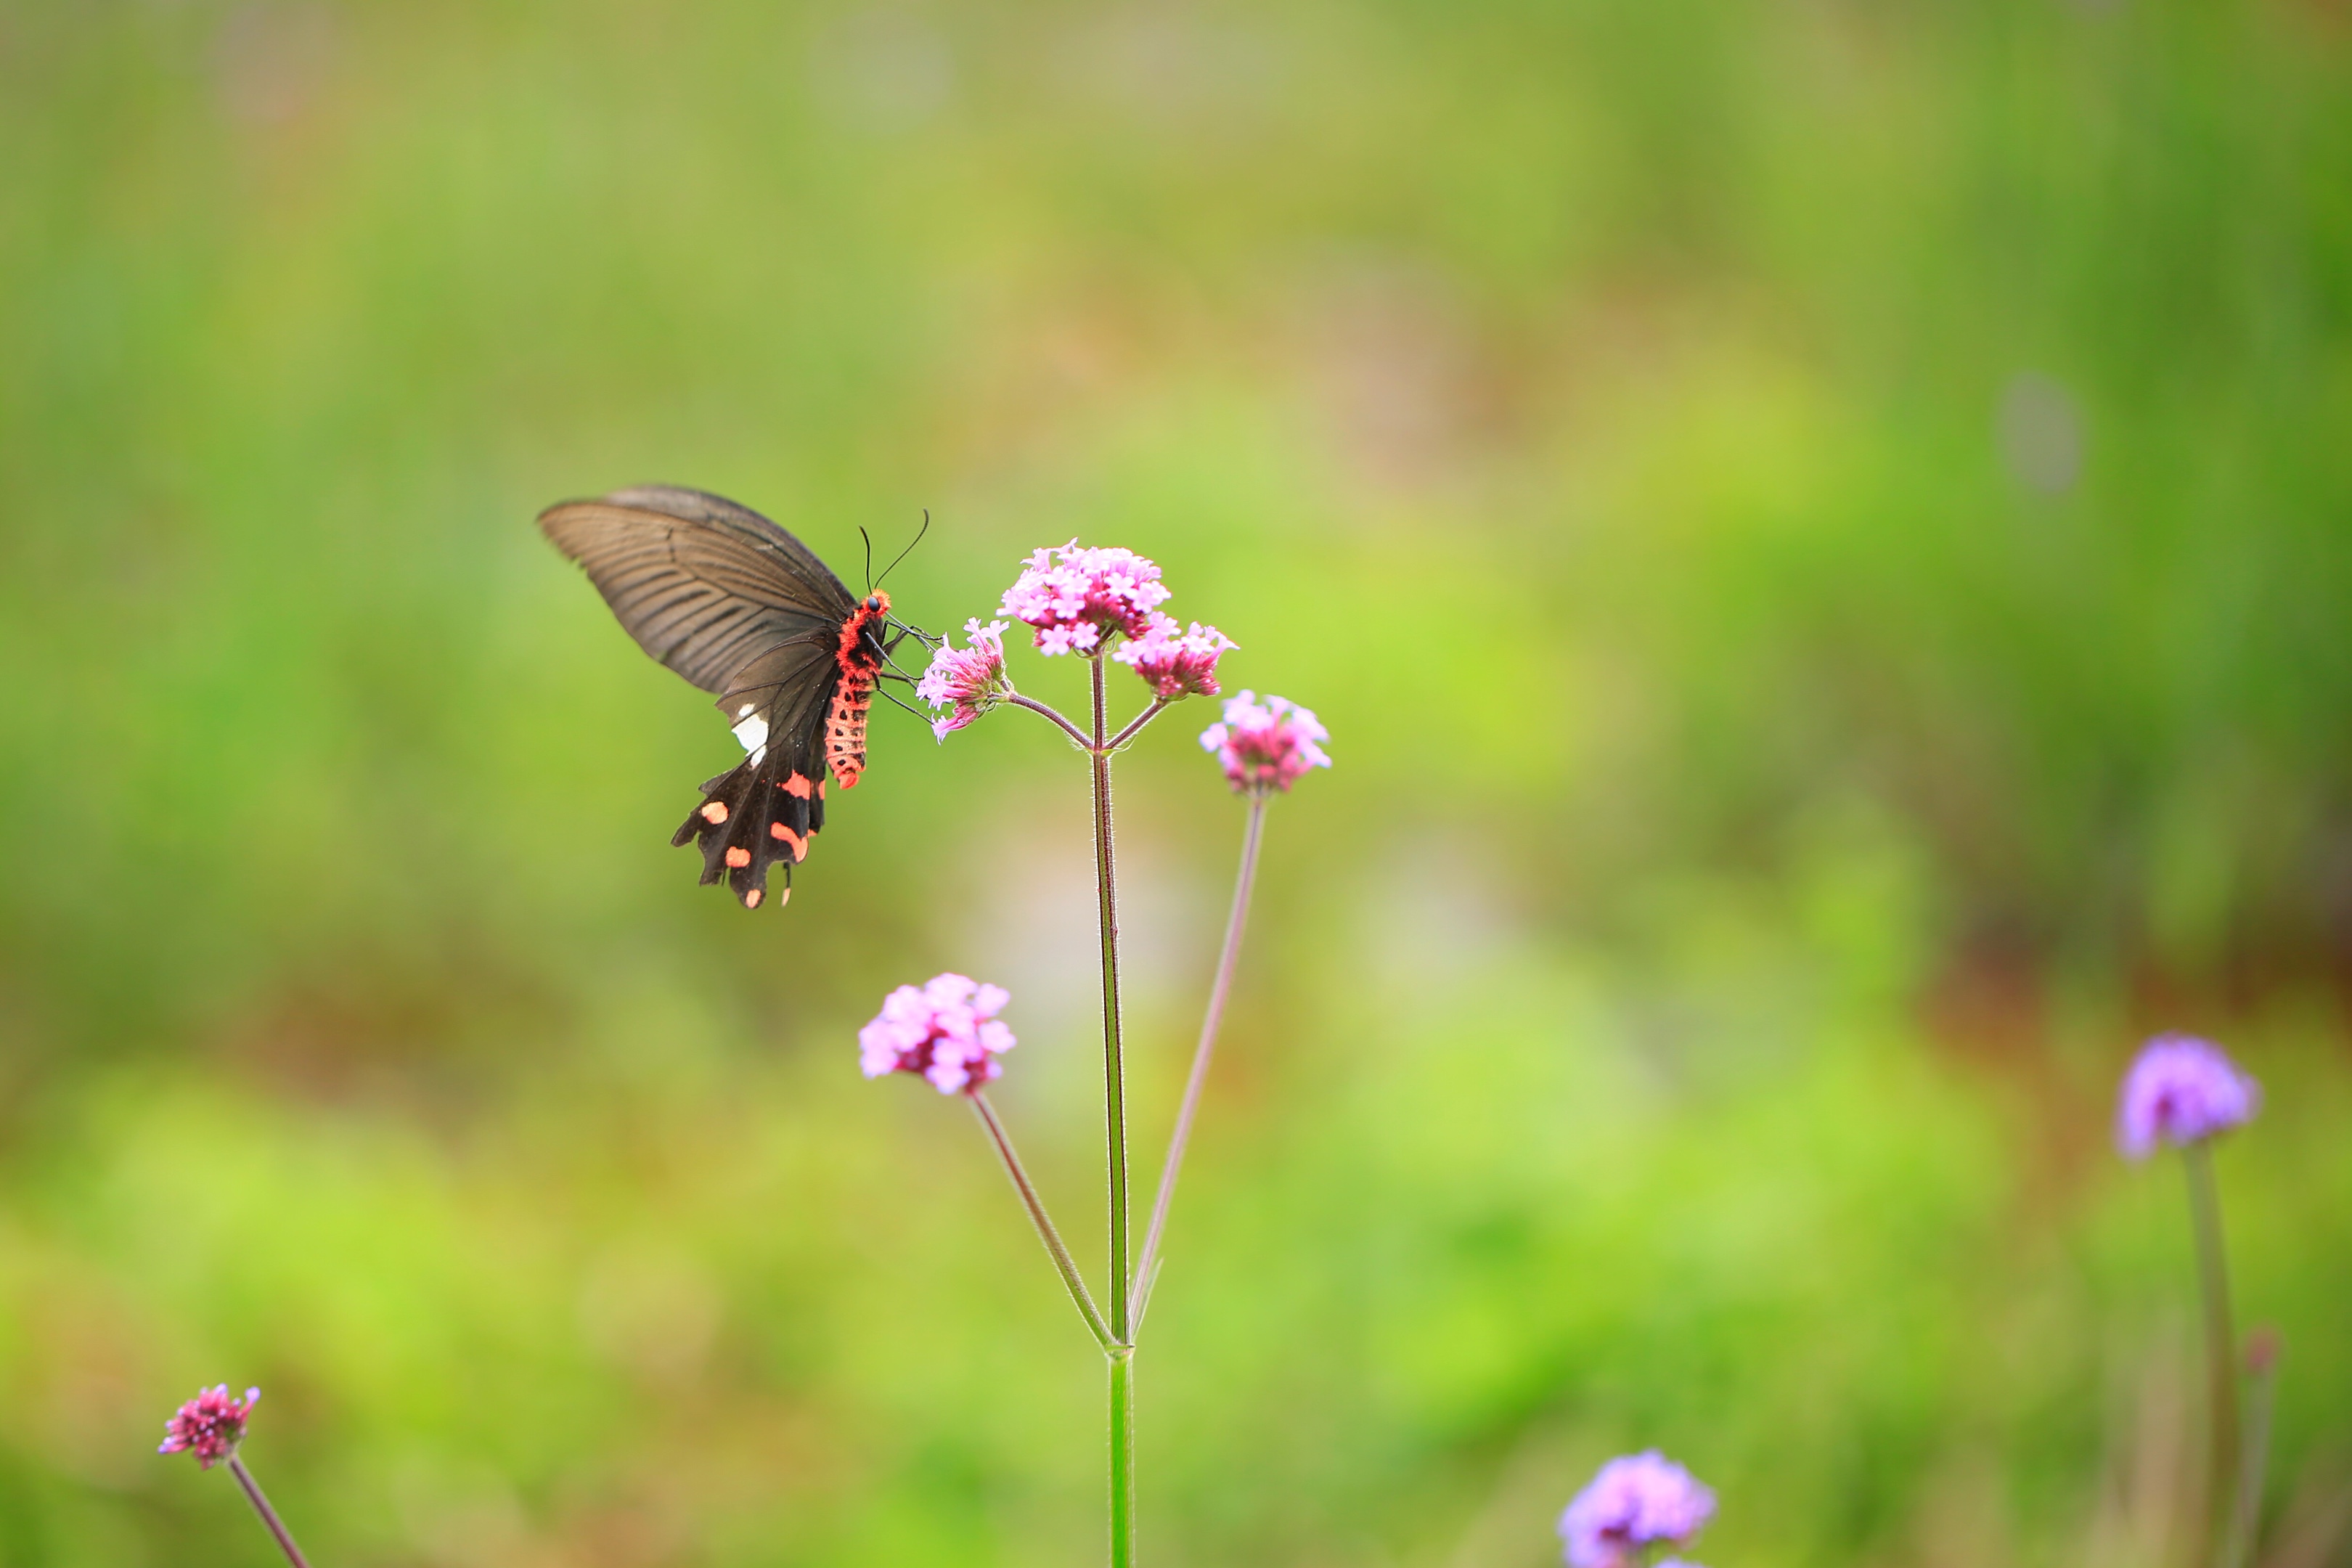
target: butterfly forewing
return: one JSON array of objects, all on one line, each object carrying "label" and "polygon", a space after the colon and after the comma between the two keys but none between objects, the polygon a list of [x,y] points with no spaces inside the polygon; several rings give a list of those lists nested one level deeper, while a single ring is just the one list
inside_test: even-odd
[{"label": "butterfly forewing", "polygon": [[718,693],[751,658],[787,640],[804,637],[829,648],[856,602],[838,579],[791,535],[758,514],[712,495],[668,487],[640,487],[598,500],[562,503],[541,514],[541,526],[556,546],[582,565],[625,628],[647,653],[696,685]]}]

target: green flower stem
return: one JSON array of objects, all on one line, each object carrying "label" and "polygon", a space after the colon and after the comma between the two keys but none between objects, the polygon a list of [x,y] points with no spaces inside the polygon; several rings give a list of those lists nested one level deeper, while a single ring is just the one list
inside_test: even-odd
[{"label": "green flower stem", "polygon": [[1133,1459],[1134,1376],[1132,1346],[1114,1346],[1109,1350],[1110,1470],[1110,1559],[1113,1568],[1130,1568],[1136,1558]]},{"label": "green flower stem", "polygon": [[2210,1437],[2206,1510],[2212,1561],[2224,1560],[2235,1497],[2241,1484],[2236,1349],[2220,1209],[2207,1142],[2200,1140],[2183,1144],[2182,1152],[2198,1252],[2207,1340]]},{"label": "green flower stem", "polygon": [[2252,1367],[2247,1393],[2247,1415],[2241,1472],[2223,1568],[2243,1568],[2252,1561],[2258,1534],[2275,1392],[2275,1361],[2264,1358]]},{"label": "green flower stem", "polygon": [[283,1553],[294,1568],[310,1568],[306,1559],[241,1458],[233,1452],[227,1458],[227,1465]]},{"label": "green flower stem", "polygon": [[1252,793],[1235,889],[1213,987],[1136,1270],[1137,1300],[1132,1314],[1139,1331],[1156,1276],[1159,1249],[1190,1134],[1205,1084],[1217,1036],[1237,963],[1259,857],[1267,796],[1261,789]]},{"label": "green flower stem", "polygon": [[1111,1563],[1114,1568],[1128,1568],[1134,1562],[1131,1290],[1127,1138],[1118,968],[1118,935],[1109,748],[1107,736],[1104,659],[1098,655],[1089,660],[1092,742],[1089,746],[1102,968],[1108,1194],[1108,1296],[1110,1310]]},{"label": "green flower stem", "polygon": [[993,1142],[1003,1163],[1070,1296],[1094,1336],[1107,1351],[1112,1346],[1111,1336],[1086,1286],[1081,1274],[1050,1219],[1045,1205],[1026,1173],[1002,1123],[984,1094],[976,1090],[968,1097],[976,1114]]}]

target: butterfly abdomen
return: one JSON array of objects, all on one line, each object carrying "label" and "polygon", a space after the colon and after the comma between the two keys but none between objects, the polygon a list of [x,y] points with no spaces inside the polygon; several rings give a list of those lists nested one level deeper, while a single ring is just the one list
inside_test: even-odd
[{"label": "butterfly abdomen", "polygon": [[824,726],[825,764],[846,790],[856,785],[864,767],[867,721],[883,659],[879,631],[886,623],[889,609],[888,595],[877,591],[860,603],[840,629],[836,656],[840,675]]}]

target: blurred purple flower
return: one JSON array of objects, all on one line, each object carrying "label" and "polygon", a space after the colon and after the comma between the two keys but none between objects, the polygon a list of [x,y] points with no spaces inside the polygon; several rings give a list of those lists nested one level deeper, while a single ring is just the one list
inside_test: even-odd
[{"label": "blurred purple flower", "polygon": [[984,627],[975,617],[967,621],[968,648],[957,651],[945,637],[916,687],[916,695],[933,708],[953,707],[949,716],[932,721],[936,739],[967,726],[1013,689],[1003,674],[1002,636],[1006,623],[995,620]]},{"label": "blurred purple flower", "polygon": [[2161,1141],[2179,1146],[2205,1140],[2251,1119],[2260,1104],[2260,1085],[2240,1070],[2218,1047],[2197,1037],[2164,1034],[2147,1042],[2122,1083],[2117,1112],[2116,1139],[2123,1154],[2136,1161],[2148,1156]]},{"label": "blurred purple flower", "polygon": [[901,1071],[921,1075],[942,1093],[974,1092],[1002,1072],[995,1057],[1016,1044],[1010,1028],[994,1017],[1010,999],[1005,989],[948,972],[934,977],[923,986],[902,985],[887,995],[880,1014],[859,1031],[861,1066],[869,1079]]},{"label": "blurred purple flower", "polygon": [[1246,689],[1224,704],[1223,721],[1209,726],[1200,737],[1203,748],[1216,753],[1234,789],[1244,794],[1276,788],[1287,792],[1297,779],[1313,767],[1330,767],[1330,760],[1318,744],[1329,737],[1312,711],[1272,695],[1261,702]]},{"label": "blurred purple flower", "polygon": [[1711,1519],[1715,1506],[1714,1493],[1655,1449],[1610,1460],[1568,1505],[1558,1524],[1570,1568],[1625,1568],[1638,1551],[1661,1542],[1681,1543]]},{"label": "blurred purple flower", "polygon": [[1188,695],[1218,695],[1220,689],[1215,680],[1215,667],[1222,653],[1238,647],[1215,628],[1192,622],[1188,631],[1179,632],[1176,620],[1155,611],[1144,634],[1114,651],[1112,658],[1133,668],[1161,700],[1173,700]]},{"label": "blurred purple flower", "polygon": [[999,612],[1034,628],[1035,649],[1047,655],[1098,653],[1105,634],[1118,633],[1139,638],[1149,628],[1150,613],[1171,595],[1155,563],[1123,548],[1080,548],[1074,538],[1066,546],[1035,551],[1013,585],[1005,592]]},{"label": "blurred purple flower", "polygon": [[225,1384],[205,1391],[184,1404],[167,1422],[167,1435],[158,1453],[193,1452],[205,1470],[229,1457],[242,1440],[250,1413],[259,1395],[258,1388],[249,1388],[242,1401],[231,1398]]}]

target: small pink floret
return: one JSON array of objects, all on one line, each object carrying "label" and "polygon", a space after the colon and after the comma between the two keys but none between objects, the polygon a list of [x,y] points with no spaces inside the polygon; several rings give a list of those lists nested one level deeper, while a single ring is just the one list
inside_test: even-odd
[{"label": "small pink floret", "polygon": [[945,735],[966,727],[1013,689],[1003,673],[1002,637],[1007,623],[996,620],[984,626],[975,618],[966,621],[968,647],[959,650],[945,637],[916,687],[917,696],[934,708],[949,708],[951,711],[932,722],[935,738],[943,742]]},{"label": "small pink floret", "polygon": [[1246,689],[1224,704],[1223,721],[1209,726],[1200,737],[1203,748],[1216,754],[1232,786],[1240,793],[1260,793],[1277,788],[1286,792],[1311,768],[1332,765],[1319,744],[1329,737],[1312,711],[1273,695],[1261,701]]},{"label": "small pink floret", "polygon": [[260,1396],[258,1388],[249,1388],[242,1400],[231,1398],[225,1384],[205,1391],[184,1404],[167,1422],[167,1436],[158,1451],[165,1455],[184,1451],[194,1453],[203,1469],[229,1458],[242,1440],[252,1408]]},{"label": "small pink floret", "polygon": [[1111,654],[1113,659],[1132,667],[1161,700],[1174,700],[1189,695],[1218,695],[1220,689],[1214,678],[1220,654],[1238,647],[1214,627],[1194,623],[1182,632],[1173,618],[1154,611],[1145,634],[1129,641]]},{"label": "small pink floret", "polygon": [[1570,1568],[1629,1568],[1659,1544],[1680,1546],[1709,1521],[1715,1510],[1715,1495],[1686,1470],[1654,1449],[1610,1460],[1568,1506],[1558,1524]]},{"label": "small pink floret", "polygon": [[2116,1135],[2122,1152],[2133,1159],[2146,1159],[2163,1142],[2178,1146],[2201,1142],[2251,1120],[2261,1105],[2261,1088],[2218,1047],[2201,1038],[2165,1034],[2147,1041],[2126,1074],[2118,1096]]},{"label": "small pink floret", "polygon": [[1124,548],[1081,548],[1074,539],[1066,546],[1035,551],[1003,598],[998,612],[1033,628],[1034,648],[1046,655],[1093,655],[1109,633],[1140,638],[1150,628],[1151,613],[1171,595],[1155,563]]},{"label": "small pink floret", "polygon": [[870,1079],[898,1071],[920,1075],[943,1093],[974,1093],[1002,1073],[997,1057],[1016,1044],[1011,1029],[995,1017],[1010,999],[1005,989],[948,972],[936,976],[922,986],[902,985],[887,994],[880,1014],[859,1031],[862,1070]]}]

